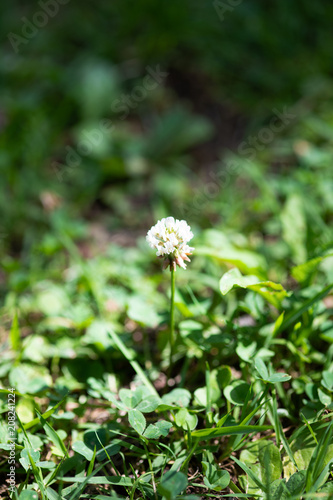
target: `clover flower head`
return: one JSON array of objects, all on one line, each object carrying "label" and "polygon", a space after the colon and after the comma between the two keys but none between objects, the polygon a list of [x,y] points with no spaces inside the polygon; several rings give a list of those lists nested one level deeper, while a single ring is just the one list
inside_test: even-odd
[{"label": "clover flower head", "polygon": [[193,234],[190,227],[185,220],[179,220],[172,217],[168,217],[160,220],[148,231],[146,239],[150,247],[157,250],[156,255],[161,258],[165,258],[164,267],[170,266],[170,270],[172,269],[176,270],[177,265],[185,269],[186,269],[185,261],[191,261],[187,256],[191,255],[194,248],[189,246],[188,243],[192,238]]}]

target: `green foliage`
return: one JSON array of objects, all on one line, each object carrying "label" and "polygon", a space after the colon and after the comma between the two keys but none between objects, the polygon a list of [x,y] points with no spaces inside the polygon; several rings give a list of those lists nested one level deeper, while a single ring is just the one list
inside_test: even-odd
[{"label": "green foliage", "polygon": [[283,373],[269,373],[265,364],[261,358],[257,357],[256,357],[254,362],[255,368],[257,371],[260,377],[260,379],[266,382],[273,383],[280,383],[285,382],[291,379],[292,378],[288,375]]},{"label": "green foliage", "polygon": [[[6,42],[0,67],[1,82],[0,139],[0,296],[1,300],[0,415],[0,450],[3,475],[9,471],[9,459],[15,451],[15,500],[133,499],[166,500],[233,497],[277,500],[332,497],[333,326],[332,135],[333,122],[330,36],[333,7],[312,2],[238,2],[131,2],[57,3],[60,12],[15,52],[7,33],[22,33],[24,19],[31,20],[42,7],[15,0],[2,7],[0,29]],[[174,350],[169,349],[169,278],[143,239],[152,222],[168,215],[187,220],[193,229],[195,253],[186,271],[176,270]]]},{"label": "green foliage", "polygon": [[217,491],[224,489],[229,485],[230,480],[230,476],[228,472],[224,470],[219,470],[213,465],[208,462],[202,462],[203,470],[205,475],[204,480],[204,484],[210,489]]},{"label": "green foliage", "polygon": [[168,500],[174,500],[177,496],[180,493],[186,488],[187,484],[187,478],[183,473],[174,471],[168,471],[163,477],[161,482],[159,486],[159,492]]},{"label": "green foliage", "polygon": [[271,281],[261,281],[255,276],[248,275],[243,277],[237,268],[233,268],[222,276],[220,283],[220,289],[223,295],[225,295],[235,287],[245,288],[253,291],[261,295],[266,300],[274,306],[279,307],[284,298],[288,295],[281,284],[274,283]]}]

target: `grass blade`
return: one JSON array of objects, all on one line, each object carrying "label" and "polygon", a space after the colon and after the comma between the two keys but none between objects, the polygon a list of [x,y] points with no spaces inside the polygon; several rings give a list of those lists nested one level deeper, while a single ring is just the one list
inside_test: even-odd
[{"label": "grass blade", "polygon": [[311,457],[306,476],[306,491],[311,492],[315,491],[314,487],[322,471],[324,461],[327,451],[329,445],[332,437],[333,429],[333,421],[331,421],[328,426],[324,433],[320,439]]},{"label": "grass blade", "polygon": [[[56,405],[42,414],[41,415],[45,421],[48,418],[60,407],[67,397],[69,393],[67,393]],[[38,417],[23,425],[26,430],[36,425],[40,422],[40,419]]]},{"label": "grass blade", "polygon": [[36,412],[39,418],[40,422],[46,433],[49,438],[56,447],[67,457],[69,457],[68,452],[63,442],[57,433],[51,426],[42,416],[36,409]]},{"label": "grass blade", "polygon": [[207,440],[218,437],[231,435],[244,434],[249,434],[255,432],[263,432],[274,428],[272,426],[264,425],[259,426],[253,425],[236,425],[234,426],[213,428],[197,430],[192,432],[192,437],[201,440]]},{"label": "grass blade", "polygon": [[256,474],[245,464],[239,460],[235,457],[231,456],[230,458],[235,461],[238,466],[249,476],[262,491],[267,492],[267,488],[264,485],[260,480]]},{"label": "grass blade", "polygon": [[326,287],[313,297],[304,302],[302,306],[288,315],[277,330],[276,334],[286,329],[290,326],[306,311],[314,304],[326,296],[330,291],[333,287],[333,283]]},{"label": "grass blade", "polygon": [[150,391],[154,395],[159,396],[156,390],[145,374],[140,366],[133,358],[133,354],[127,348],[123,342],[120,338],[114,331],[110,330],[109,334],[116,345],[121,352],[128,361],[143,383]]}]

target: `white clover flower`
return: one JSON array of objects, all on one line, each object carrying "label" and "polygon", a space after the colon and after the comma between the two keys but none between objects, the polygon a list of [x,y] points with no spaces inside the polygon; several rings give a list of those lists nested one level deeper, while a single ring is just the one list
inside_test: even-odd
[{"label": "white clover flower", "polygon": [[160,220],[147,233],[146,239],[150,247],[157,250],[157,256],[165,259],[164,267],[170,266],[170,270],[172,269],[176,270],[176,265],[186,269],[186,265],[184,261],[190,261],[187,255],[191,255],[194,248],[189,246],[188,243],[192,238],[193,234],[190,227],[185,220],[176,220],[172,217],[168,217]]}]

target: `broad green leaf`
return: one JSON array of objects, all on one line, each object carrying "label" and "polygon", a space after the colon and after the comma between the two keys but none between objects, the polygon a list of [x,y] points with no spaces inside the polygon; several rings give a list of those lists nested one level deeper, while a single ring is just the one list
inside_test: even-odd
[{"label": "broad green leaf", "polygon": [[295,496],[300,495],[303,490],[305,485],[306,475],[306,471],[301,471],[297,472],[291,476],[287,482],[287,487],[291,494],[291,495]]},{"label": "broad green leaf", "polygon": [[261,479],[264,484],[267,485],[276,480],[280,478],[282,470],[282,463],[279,449],[270,441],[264,441],[260,442],[259,447],[259,460],[261,472]]},{"label": "broad green leaf", "polygon": [[232,376],[231,368],[227,365],[221,365],[217,370],[217,381],[220,388],[223,389],[230,383]]},{"label": "broad green leaf", "polygon": [[155,424],[154,424],[158,429],[162,436],[166,437],[170,430],[172,426],[171,422],[163,421],[159,421]]},{"label": "broad green leaf", "polygon": [[73,443],[72,448],[73,450],[83,456],[88,460],[90,461],[92,459],[93,455],[93,451],[89,448],[86,445],[83,441],[77,441]]},{"label": "broad green leaf", "polygon": [[55,285],[49,281],[44,281],[39,288],[43,288],[37,293],[36,298],[38,308],[44,315],[49,316],[56,316],[61,315],[62,311],[68,310],[70,307],[70,301],[66,293],[65,289],[60,286]]},{"label": "broad green leaf", "polygon": [[101,447],[96,453],[96,457],[98,461],[102,461],[107,459],[110,457],[115,455],[120,451],[121,447],[118,443],[117,445],[117,440],[113,440],[112,443],[106,446]]},{"label": "broad green leaf", "polygon": [[249,464],[255,464],[257,461],[258,456],[247,449],[245,449],[241,451],[240,457],[241,461],[246,463]]},{"label": "broad green leaf", "polygon": [[332,391],[333,391],[333,372],[329,371],[323,371],[322,374],[322,384],[327,390]]},{"label": "broad green leaf", "polygon": [[285,382],[291,379],[291,376],[288,375],[283,373],[274,373],[268,377],[267,381],[271,383],[276,383],[281,382],[279,383]]},{"label": "broad green leaf", "polygon": [[238,268],[233,268],[227,272],[223,275],[220,281],[220,289],[222,294],[225,295],[236,286],[237,287],[246,288],[252,285],[257,284],[261,281],[255,276],[243,276]]},{"label": "broad green leaf", "polygon": [[40,459],[40,452],[31,448],[27,445],[21,452],[20,457],[21,457],[19,460],[22,465],[26,471],[31,467],[31,463],[30,461],[29,454],[35,463],[39,461]]},{"label": "broad green leaf", "polygon": [[172,405],[173,404],[178,405],[176,406],[188,407],[189,404],[191,399],[191,393],[186,389],[182,389],[178,388],[180,389],[174,389],[170,392],[169,393],[162,396],[162,402],[166,404]]},{"label": "broad green leaf", "polygon": [[220,491],[228,486],[230,481],[230,477],[229,473],[225,470],[218,469],[215,465],[205,461],[202,462],[203,467],[203,471],[205,476],[204,478],[204,482],[207,487],[208,488],[216,491]]},{"label": "broad green leaf", "polygon": [[[239,474],[238,477],[239,484],[242,489],[242,490],[248,492],[245,494],[251,498],[261,498],[262,496],[262,491],[254,481],[248,475],[244,474]],[[254,469],[257,466],[253,466]],[[253,471],[258,473],[260,473],[257,471]]]},{"label": "broad green leaf", "polygon": [[259,374],[262,379],[266,381],[267,380],[269,376],[267,368],[264,362],[261,358],[256,357],[254,363],[254,365]]},{"label": "broad green leaf", "polygon": [[196,389],[194,393],[194,397],[196,402],[199,406],[206,407],[207,403],[207,392],[206,387],[203,387]]},{"label": "broad green leaf", "polygon": [[180,407],[175,405],[171,405],[162,403],[160,403],[156,410],[156,412],[164,412],[170,410],[174,410],[182,408]]},{"label": "broad green leaf", "polygon": [[134,408],[144,413],[149,413],[154,411],[159,405],[161,401],[159,397],[152,395],[151,395],[139,402],[139,404]]},{"label": "broad green leaf", "polygon": [[96,448],[97,451],[101,450],[103,446],[106,446],[108,441],[108,435],[106,429],[102,427],[97,428],[89,429],[84,433],[83,437],[83,441],[92,451]]},{"label": "broad green leaf", "polygon": [[128,407],[123,402],[116,399],[115,395],[111,394],[110,393],[108,398],[110,402],[111,401],[118,409],[125,411],[127,411]]},{"label": "broad green leaf", "polygon": [[166,437],[172,425],[170,422],[164,421],[160,421],[155,424],[150,424],[146,429],[143,435],[148,439],[157,439],[161,436]]},{"label": "broad green leaf", "polygon": [[[209,383],[210,403],[212,404],[217,402],[221,396],[221,392],[217,378],[217,370],[212,370],[209,374]],[[196,402],[201,406],[207,406],[207,390],[206,386],[195,390],[194,395]]]},{"label": "broad green leaf", "polygon": [[289,493],[288,493],[285,479],[278,479],[276,480],[270,484],[269,489],[269,498],[272,500],[285,500],[289,497]]},{"label": "broad green leaf", "polygon": [[130,318],[135,321],[141,323],[150,327],[155,328],[159,324],[160,320],[159,316],[155,310],[155,304],[142,296],[135,295],[129,299],[128,304],[128,308],[127,313]]},{"label": "broad green leaf", "polygon": [[142,396],[138,393],[129,389],[122,388],[119,392],[119,397],[122,402],[126,407],[131,408],[135,408],[139,402]]},{"label": "broad green leaf", "polygon": [[22,423],[24,424],[31,421],[34,417],[35,411],[34,413],[35,406],[33,401],[29,398],[21,397],[16,405],[16,412],[19,416]]},{"label": "broad green leaf", "polygon": [[21,492],[19,496],[19,500],[38,500],[38,495],[35,491],[29,490],[25,490]]},{"label": "broad green leaf", "polygon": [[198,418],[195,414],[191,414],[186,408],[181,409],[175,413],[175,421],[178,427],[181,427],[186,430],[189,427],[190,430],[194,430],[198,422]]},{"label": "broad green leaf", "polygon": [[[248,472],[247,479],[249,487],[248,492],[251,487],[251,493],[255,495],[255,489],[260,488],[258,480],[268,489],[270,485],[280,478],[282,470],[282,463],[279,449],[274,445],[272,441],[264,440],[257,440],[251,444],[250,451],[246,449],[241,452],[240,457],[240,461],[250,469],[253,476],[253,478]],[[276,483],[273,487],[273,492],[278,488],[281,492],[284,486]]]},{"label": "broad green leaf", "polygon": [[238,268],[234,268],[223,275],[220,281],[220,289],[222,294],[225,295],[235,287],[249,289],[260,294],[263,298],[276,307],[280,307],[282,301],[288,294],[284,289],[282,285],[269,281],[261,281],[255,276],[250,275],[244,276],[241,274]]},{"label": "broad green leaf", "polygon": [[332,400],[331,396],[327,394],[320,388],[318,388],[318,396],[320,401],[323,405],[327,406],[331,404]]},{"label": "broad green leaf", "polygon": [[257,293],[261,296],[268,302],[278,309],[279,309],[284,298],[290,294],[282,287],[282,285],[274,283],[270,281],[264,281],[266,282],[261,282],[257,284],[248,286],[247,288]]},{"label": "broad green leaf", "polygon": [[20,365],[14,366],[10,372],[9,377],[10,385],[16,388],[20,393],[25,394],[35,394],[44,390],[52,386],[53,385],[52,378],[49,372],[45,367],[36,365],[32,365],[27,363],[21,363]]},{"label": "broad green leaf", "polygon": [[169,471],[164,474],[158,488],[159,493],[163,495],[167,500],[173,500],[187,487],[188,481],[186,476],[181,472],[173,471]]},{"label": "broad green leaf", "polygon": [[312,383],[309,383],[305,385],[305,390],[306,394],[312,402],[313,401],[318,400],[318,387],[316,384]]},{"label": "broad green leaf", "polygon": [[258,351],[257,346],[257,342],[254,341],[249,338],[242,336],[239,340],[237,344],[236,351],[237,354],[242,360],[247,362],[251,360],[251,359],[255,354]]},{"label": "broad green leaf", "polygon": [[247,394],[250,389],[250,385],[249,384],[245,382],[240,380],[237,380],[232,382],[232,384],[231,384],[224,389],[224,394],[227,399],[232,403],[236,405],[243,405],[246,399]]},{"label": "broad green leaf", "polygon": [[54,462],[50,461],[38,461],[37,463],[36,461],[36,466],[42,468],[50,470],[55,468],[56,466],[56,464]]},{"label": "broad green leaf", "polygon": [[114,328],[114,325],[109,321],[97,319],[91,323],[87,329],[85,334],[82,338],[82,341],[87,344],[92,344],[96,345],[99,349],[104,350],[110,348],[112,345],[112,341],[108,333],[112,329]]},{"label": "broad green leaf", "polygon": [[141,435],[142,435],[145,429],[146,425],[146,421],[144,416],[139,410],[135,409],[128,411],[128,417],[130,425]]}]

